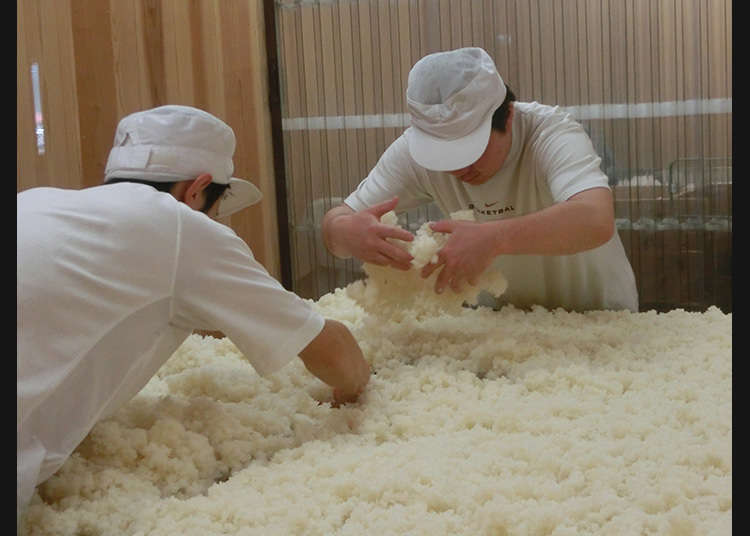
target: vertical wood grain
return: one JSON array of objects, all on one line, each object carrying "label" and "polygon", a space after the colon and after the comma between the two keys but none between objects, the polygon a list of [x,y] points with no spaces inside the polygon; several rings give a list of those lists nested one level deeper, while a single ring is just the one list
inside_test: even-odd
[{"label": "vertical wood grain", "polygon": [[242,238],[246,240],[261,263],[277,278],[280,272],[279,263],[273,166],[270,141],[270,119],[268,113],[268,102],[265,90],[267,82],[262,7],[259,1],[249,0],[220,2],[221,36],[224,59],[223,79],[226,116],[222,118],[235,130],[238,148],[234,157],[235,175],[254,182],[264,194],[262,202],[231,217],[231,225]]},{"label": "vertical wood grain", "polygon": [[[31,187],[44,184],[47,180],[46,160],[38,155],[34,107],[30,68],[33,63],[39,63],[41,56],[41,49],[40,32],[38,31],[39,17],[37,2],[26,2],[18,4],[17,15],[17,108],[17,192]],[[43,111],[46,109],[43,102]]]},{"label": "vertical wood grain", "polygon": [[[254,182],[265,194],[262,202],[231,217],[228,222],[274,276],[280,274],[267,82],[264,17],[259,0],[31,0],[18,2],[17,107],[17,191],[41,185],[81,188],[100,184],[118,120],[128,113],[165,104],[184,104],[202,108],[226,121],[236,132],[235,174]],[[36,155],[31,84],[26,74],[32,61],[40,63],[44,117],[47,147],[45,155]]]},{"label": "vertical wood grain", "polygon": [[108,155],[114,136],[114,132],[119,119],[117,111],[117,96],[114,71],[114,61],[112,39],[110,2],[92,2],[88,0],[71,0],[71,13],[73,28],[75,58],[77,89],[79,103],[78,118],[80,123],[82,164],[81,186],[91,186],[101,184]]}]

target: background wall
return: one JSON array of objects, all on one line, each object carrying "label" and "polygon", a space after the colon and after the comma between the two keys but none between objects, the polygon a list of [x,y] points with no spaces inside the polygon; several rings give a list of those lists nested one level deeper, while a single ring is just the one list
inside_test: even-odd
[{"label": "background wall", "polygon": [[[196,105],[226,120],[237,134],[236,175],[251,179],[265,192],[262,203],[231,217],[229,223],[276,278],[291,270],[293,291],[314,298],[362,276],[358,262],[333,260],[320,241],[319,222],[326,210],[341,200],[364,178],[388,144],[408,126],[403,97],[409,68],[424,54],[464,46],[485,47],[520,100],[560,105],[577,117],[590,134],[614,189],[618,229],[636,274],[643,309],[667,309],[678,306],[696,310],[714,304],[731,311],[732,155],[732,8],[730,0],[286,0],[48,0],[17,0],[17,191],[41,185],[81,188],[99,184],[118,119],[132,111],[168,103]],[[278,56],[284,159],[273,149],[266,58]],[[274,172],[286,178],[281,205],[282,238],[291,230],[291,266],[280,266],[287,253],[280,244]],[[434,206],[407,213],[403,223],[414,229],[426,220],[442,217]],[[270,6],[279,47],[267,51],[263,3]],[[38,65],[41,113],[37,129],[30,67]]]},{"label": "background wall", "polygon": [[[265,194],[262,202],[235,215],[227,223],[250,245],[259,261],[278,279],[280,271],[273,161],[268,101],[265,35],[262,2],[253,0],[17,0],[17,191],[40,185],[81,189],[100,184],[118,120],[131,112],[166,104],[181,104],[199,107],[225,120],[236,133],[235,175],[253,181]],[[42,153],[38,144],[31,65],[38,64],[44,146]]]},{"label": "background wall", "polygon": [[[362,276],[358,262],[333,260],[321,243],[319,229],[321,215],[348,194],[364,178],[388,145],[409,125],[404,96],[410,67],[425,54],[465,46],[485,47],[520,101],[536,101],[566,108],[588,130],[615,193],[618,230],[635,271],[643,309],[702,308],[712,304],[731,310],[732,10],[730,0],[278,0],[275,17],[278,31],[285,157],[295,288],[303,295],[315,297]],[[404,223],[415,229],[425,220],[442,217],[433,207],[408,213]]]}]

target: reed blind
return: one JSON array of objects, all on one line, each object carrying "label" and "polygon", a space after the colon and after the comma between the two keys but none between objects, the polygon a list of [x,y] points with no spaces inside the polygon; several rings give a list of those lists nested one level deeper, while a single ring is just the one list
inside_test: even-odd
[{"label": "reed blind", "polygon": [[[502,76],[520,100],[562,106],[583,124],[599,153],[615,196],[617,227],[636,274],[642,310],[675,308],[703,309],[712,304],[731,311],[732,151],[732,121],[731,1],[720,0],[277,0],[275,15],[278,46],[285,170],[295,292],[312,299],[363,276],[358,261],[333,259],[321,242],[320,223],[323,213],[346,197],[368,173],[387,146],[409,125],[404,96],[409,69],[420,57],[433,52],[467,46],[481,46],[493,57]],[[442,216],[432,204],[403,215],[401,221],[411,229]]]}]

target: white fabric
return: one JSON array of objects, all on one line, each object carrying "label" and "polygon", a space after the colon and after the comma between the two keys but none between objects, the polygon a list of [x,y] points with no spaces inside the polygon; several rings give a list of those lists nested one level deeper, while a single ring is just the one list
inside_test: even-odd
[{"label": "white fabric", "polygon": [[149,186],[123,183],[75,191],[50,188],[29,189],[17,195],[17,478],[19,507],[26,504],[36,486],[55,472],[99,419],[108,416],[136,394],[194,329],[219,330],[226,334],[261,375],[268,375],[293,359],[322,329],[325,321],[306,301],[283,288],[254,258],[248,246],[230,229]]},{"label": "white fabric", "polygon": [[[399,195],[399,211],[434,201],[446,215],[459,210],[473,209],[477,221],[488,221],[525,215],[566,200],[576,193],[595,187],[609,188],[607,178],[599,168],[600,160],[582,126],[557,108],[535,103],[516,102],[512,126],[512,145],[507,158],[499,172],[484,184],[475,186],[465,184],[449,174],[428,170],[418,165],[410,155],[405,138],[401,136],[389,146],[366,178],[344,202],[356,212]],[[508,302],[524,308],[536,304],[551,308],[562,307],[573,310],[612,309],[638,311],[638,300],[634,274],[616,231],[607,243],[592,250],[565,256],[515,255],[499,256],[494,263],[508,279],[509,287],[497,305]]]},{"label": "white fabric", "polygon": [[463,168],[479,158],[487,145],[493,112],[503,103],[507,90],[490,56],[481,48],[469,47],[430,54],[420,59],[409,72],[406,100],[412,126],[405,133],[412,157],[420,166],[433,170],[449,171]]},{"label": "white fabric", "polygon": [[251,182],[231,176],[234,171],[233,156],[236,145],[235,135],[231,127],[216,117],[202,110],[187,106],[168,105],[129,114],[119,122],[105,168],[105,182],[115,178],[126,178],[168,182],[186,180],[191,180],[204,173],[210,174],[214,183],[231,185],[232,195],[223,198],[219,206],[218,218],[224,218],[261,200],[262,194]]}]

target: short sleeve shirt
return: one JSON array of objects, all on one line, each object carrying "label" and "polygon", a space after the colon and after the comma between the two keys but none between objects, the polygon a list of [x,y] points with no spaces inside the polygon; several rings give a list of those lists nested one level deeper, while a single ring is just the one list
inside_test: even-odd
[{"label": "short sleeve shirt", "polygon": [[[516,102],[512,125],[511,149],[502,167],[490,180],[480,185],[467,185],[448,173],[428,170],[418,165],[410,155],[406,138],[402,135],[389,146],[369,174],[344,202],[356,212],[399,195],[398,211],[405,210],[434,201],[445,215],[461,210],[473,210],[476,220],[481,222],[523,216],[543,209],[590,188],[609,188],[607,176],[600,169],[600,159],[581,125],[558,108],[535,103]],[[540,305],[550,308],[562,307],[571,310],[616,309],[638,310],[637,290],[634,275],[618,234],[614,233],[611,239],[600,247],[572,255],[554,256],[530,255],[501,255],[493,262],[508,279],[508,289],[496,305],[508,303],[524,307]]]},{"label": "short sleeve shirt", "polygon": [[31,497],[34,485],[54,473],[99,419],[109,415],[135,395],[194,329],[222,330],[261,375],[269,374],[287,364],[323,329],[324,320],[307,301],[284,289],[254,257],[247,244],[228,227],[147,185],[124,183],[77,190],[37,188],[17,194],[17,326],[18,474],[19,496]]}]

